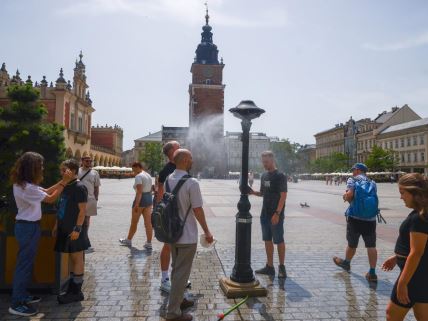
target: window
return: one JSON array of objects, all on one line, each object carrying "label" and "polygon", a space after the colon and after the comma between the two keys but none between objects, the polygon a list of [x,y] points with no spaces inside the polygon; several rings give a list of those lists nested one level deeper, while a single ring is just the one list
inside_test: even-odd
[{"label": "window", "polygon": [[425,139],[424,135],[421,135],[420,138],[420,143],[421,145],[425,144]]},{"label": "window", "polygon": [[395,139],[395,147],[397,150],[398,146],[398,139]]},{"label": "window", "polygon": [[411,146],[411,139],[409,136],[407,139],[407,146]]},{"label": "window", "polygon": [[417,136],[413,136],[413,146],[416,146],[417,144]]},{"label": "window", "polygon": [[407,162],[410,163],[411,163],[411,155],[409,152],[407,155]]},{"label": "window", "polygon": [[405,161],[405,155],[403,152],[401,155],[401,162],[404,163]]},{"label": "window", "polygon": [[75,128],[75,116],[74,111],[72,111],[70,117],[70,127],[73,131]]},{"label": "window", "polygon": [[414,162],[418,162],[418,155],[415,151],[414,156]]},{"label": "window", "polygon": [[365,150],[369,149],[367,147],[367,139],[365,142]]},{"label": "window", "polygon": [[79,112],[78,115],[78,130],[79,132],[83,132],[83,117],[82,113]]},{"label": "window", "polygon": [[400,147],[404,147],[404,138],[401,138],[400,143]]},{"label": "window", "polygon": [[421,161],[424,162],[425,162],[425,153],[423,152],[421,152]]},{"label": "window", "polygon": [[391,140],[389,143],[389,149],[393,149],[393,143]]}]

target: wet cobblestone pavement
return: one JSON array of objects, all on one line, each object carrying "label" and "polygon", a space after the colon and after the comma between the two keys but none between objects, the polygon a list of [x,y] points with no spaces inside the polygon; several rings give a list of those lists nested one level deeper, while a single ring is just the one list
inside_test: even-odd
[{"label": "wet cobblestone pavement", "polygon": [[[286,262],[288,277],[285,282],[264,276],[258,277],[259,281],[268,288],[268,296],[264,298],[252,298],[237,311],[228,316],[225,320],[317,320],[370,321],[385,319],[385,310],[398,270],[388,273],[377,270],[379,281],[376,287],[370,287],[364,277],[368,269],[367,257],[362,239],[350,273],[342,271],[333,264],[332,255],[343,256],[345,245],[345,220],[342,214],[345,208],[340,196],[345,186],[326,186],[321,182],[302,182],[297,184],[290,184],[286,210],[285,230],[287,247]],[[102,180],[99,215],[92,221],[90,236],[95,252],[87,255],[84,291],[86,300],[77,304],[58,306],[54,295],[42,295],[43,300],[38,306],[41,313],[31,318],[16,317],[7,314],[9,295],[0,294],[0,320],[110,320],[114,321],[141,320],[163,320],[168,297],[159,290],[160,281],[159,252],[161,244],[155,241],[152,253],[142,249],[145,240],[142,220],[131,248],[119,246],[118,239],[126,235],[129,224],[133,180]],[[186,294],[197,303],[190,311],[196,320],[217,320],[216,315],[234,304],[235,300],[225,298],[218,284],[219,277],[230,274],[234,261],[235,222],[234,217],[239,196],[236,181],[202,180],[201,185],[210,229],[218,241],[215,250],[198,249],[191,276],[192,289]],[[390,184],[379,184],[380,200],[383,214],[389,224],[378,227],[379,265],[392,253],[399,223],[409,212],[400,202],[396,185]],[[252,250],[252,266],[254,270],[265,264],[264,246],[261,240],[259,217],[261,198],[251,197],[253,219]],[[308,202],[310,208],[300,208],[299,202]],[[412,313],[406,320],[415,320]]]}]

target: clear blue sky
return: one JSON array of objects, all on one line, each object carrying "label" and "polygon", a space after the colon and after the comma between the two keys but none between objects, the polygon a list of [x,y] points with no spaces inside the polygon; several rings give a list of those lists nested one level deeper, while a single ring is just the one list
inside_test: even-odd
[{"label": "clear blue sky", "polygon": [[[355,1],[331,0],[320,1],[298,0],[291,1],[279,0],[250,1],[246,0],[210,0],[209,4],[215,44],[219,47],[219,56],[224,58],[225,110],[233,107],[243,99],[251,99],[268,112],[254,122],[253,129],[301,143],[315,142],[312,135],[352,116],[356,119],[375,116],[380,112],[406,103],[423,117],[428,117],[428,1],[361,0]],[[93,116],[93,124],[118,124],[124,128],[124,148],[131,148],[135,139],[160,129],[161,125],[184,126],[188,125],[188,86],[191,79],[190,68],[200,36],[205,14],[202,0],[0,0],[0,63],[4,61],[10,74],[18,68],[23,78],[30,74],[35,82],[46,75],[49,81],[55,81],[60,67],[64,67],[65,79],[71,79],[75,60],[80,50],[83,50],[90,90],[96,112]],[[239,121],[226,112],[225,119],[225,130],[240,130]]]}]

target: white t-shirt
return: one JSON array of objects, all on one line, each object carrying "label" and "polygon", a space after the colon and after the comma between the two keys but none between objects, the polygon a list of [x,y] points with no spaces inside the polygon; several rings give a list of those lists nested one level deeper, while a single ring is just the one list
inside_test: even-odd
[{"label": "white t-shirt", "polygon": [[36,221],[40,220],[42,215],[41,208],[41,202],[47,195],[40,186],[35,185],[27,182],[24,188],[16,184],[13,185],[13,192],[18,211],[16,216],[16,220]]},{"label": "white t-shirt", "polygon": [[[183,233],[181,237],[177,242],[179,244],[196,244],[198,241],[198,228],[193,209],[196,208],[202,207],[203,203],[202,197],[198,181],[194,178],[188,178],[178,192],[178,197],[179,215],[183,221],[190,206],[191,209],[189,213],[183,229]],[[181,178],[189,173],[176,169],[167,179],[166,183],[169,186],[171,193]]]},{"label": "white t-shirt", "polygon": [[152,188],[152,177],[147,172],[143,171],[142,172],[136,175],[135,178],[134,186],[133,187],[135,191],[137,186],[138,185],[142,185],[142,192],[144,193],[151,192]]},{"label": "white t-shirt", "polygon": [[[89,169],[90,171],[81,181],[88,191],[88,201],[93,200],[95,200],[94,189],[95,187],[99,187],[101,184],[99,175],[97,171],[92,169]],[[86,170],[81,167],[82,168],[79,168],[78,176],[79,180],[89,171],[87,170]]]}]

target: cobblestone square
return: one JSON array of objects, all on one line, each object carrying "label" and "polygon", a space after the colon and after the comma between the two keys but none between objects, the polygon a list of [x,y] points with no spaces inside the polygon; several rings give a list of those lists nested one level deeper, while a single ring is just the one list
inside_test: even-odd
[{"label": "cobblestone square", "polygon": [[[388,273],[377,269],[379,280],[377,287],[370,287],[364,277],[368,269],[367,257],[362,241],[352,264],[351,273],[343,272],[332,263],[332,255],[343,256],[345,247],[345,220],[343,213],[346,206],[341,199],[344,186],[326,186],[324,182],[304,181],[296,184],[290,183],[286,209],[285,231],[287,248],[286,263],[288,277],[285,282],[263,276],[258,277],[261,283],[268,288],[268,296],[264,298],[252,298],[237,311],[228,316],[225,320],[320,320],[365,321],[384,320],[385,310],[398,270]],[[84,290],[86,300],[78,304],[58,306],[55,296],[45,294],[39,306],[40,314],[26,320],[122,320],[163,320],[168,297],[159,290],[160,280],[159,255],[161,244],[155,240],[153,252],[143,250],[145,239],[142,220],[132,248],[119,246],[118,239],[126,235],[129,225],[133,193],[132,188],[133,180],[103,180],[101,187],[98,216],[92,220],[90,236],[95,252],[87,255]],[[234,261],[235,223],[236,206],[239,196],[237,180],[201,180],[201,186],[208,223],[214,236],[218,240],[215,251],[198,248],[191,276],[192,288],[187,294],[197,302],[191,311],[195,320],[217,320],[216,315],[234,304],[235,300],[225,298],[219,286],[218,278],[230,274]],[[396,184],[378,184],[382,213],[388,224],[378,225],[378,266],[392,253],[400,223],[409,212],[400,201]],[[250,197],[253,218],[252,237],[252,268],[257,269],[265,264],[264,246],[261,240],[259,217],[262,198]],[[22,319],[7,314],[9,295],[0,294],[0,320],[13,320]],[[299,202],[307,202],[311,207],[301,208]],[[415,320],[410,313],[406,320]]]}]

